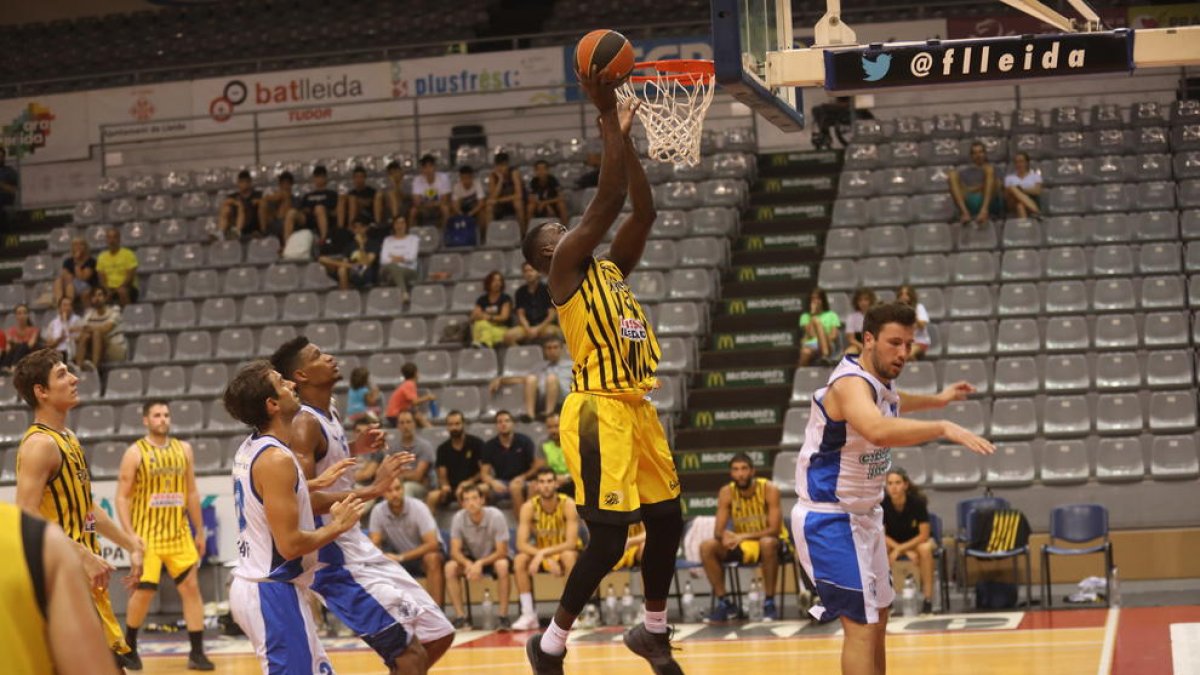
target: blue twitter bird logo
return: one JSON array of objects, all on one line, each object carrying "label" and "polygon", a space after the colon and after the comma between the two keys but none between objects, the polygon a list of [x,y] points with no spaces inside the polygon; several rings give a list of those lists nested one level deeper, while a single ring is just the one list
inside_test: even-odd
[{"label": "blue twitter bird logo", "polygon": [[882,53],[873,61],[864,55],[861,59],[861,63],[864,73],[864,80],[870,82],[875,82],[883,79],[889,71],[892,58],[891,54]]}]

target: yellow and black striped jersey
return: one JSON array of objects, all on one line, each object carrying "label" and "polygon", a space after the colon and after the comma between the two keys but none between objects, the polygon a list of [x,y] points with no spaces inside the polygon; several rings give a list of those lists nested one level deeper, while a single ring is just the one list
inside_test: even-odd
[{"label": "yellow and black striped jersey", "polygon": [[46,522],[23,512],[15,505],[0,503],[0,559],[6,562],[0,566],[0,596],[5,600],[0,605],[0,654],[4,656],[5,672],[39,675],[51,675],[55,670],[47,644],[45,608],[47,602],[43,561],[43,545]]},{"label": "yellow and black striped jersey", "polygon": [[[767,507],[765,495],[768,480],[760,477],[754,479],[752,492],[750,496],[744,496],[734,480],[729,483],[732,497],[731,506],[731,516],[734,532],[740,534],[763,531],[768,527],[767,516]],[[787,529],[781,521],[779,538],[787,541],[788,535]]]},{"label": "yellow and black striped jersey", "polygon": [[600,394],[644,394],[656,387],[655,373],[661,354],[652,326],[616,264],[611,261],[593,258],[577,291],[558,309],[559,321],[569,353],[573,356],[572,391]]},{"label": "yellow and black striped jersey", "polygon": [[[61,432],[40,423],[34,423],[25,432],[22,443],[32,435],[40,433],[49,437],[55,442],[60,453],[61,461],[59,469],[46,484],[39,507],[39,514],[45,519],[59,525],[68,537],[98,554],[99,550],[92,511],[92,496],[90,484],[90,473],[84,452],[74,434],[68,430]],[[18,474],[21,458],[19,454],[17,460]]]},{"label": "yellow and black striped jersey", "polygon": [[536,496],[533,500],[533,516],[535,547],[541,549],[562,544],[566,539],[566,520],[564,506],[566,498],[556,493],[555,497],[556,501],[554,509],[550,511],[545,511],[541,498]]},{"label": "yellow and black striped jersey", "polygon": [[150,548],[161,551],[189,541],[191,537],[186,511],[188,495],[188,461],[183,445],[178,439],[169,438],[166,447],[157,447],[144,438],[135,443],[141,454],[131,496],[131,519],[134,530]]}]

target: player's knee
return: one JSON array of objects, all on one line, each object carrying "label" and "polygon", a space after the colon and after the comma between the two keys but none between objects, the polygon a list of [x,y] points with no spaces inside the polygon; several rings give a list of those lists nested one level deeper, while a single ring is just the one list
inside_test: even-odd
[{"label": "player's knee", "polygon": [[441,572],[445,564],[445,560],[443,554],[439,551],[427,553],[422,557],[423,564],[428,573],[436,572]]},{"label": "player's knee", "polygon": [[764,537],[759,539],[760,549],[764,555],[769,554],[774,554],[778,551],[779,545],[779,539],[772,536]]}]

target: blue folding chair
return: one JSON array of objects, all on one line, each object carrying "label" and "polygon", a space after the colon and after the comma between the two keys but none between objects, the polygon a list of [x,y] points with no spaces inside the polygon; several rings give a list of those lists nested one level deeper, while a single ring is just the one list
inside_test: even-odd
[{"label": "blue folding chair", "polygon": [[963,552],[966,548],[967,538],[967,529],[972,517],[973,512],[978,509],[994,510],[1009,508],[1010,504],[1005,498],[986,496],[962,500],[956,504],[956,511],[957,529],[955,535],[956,567],[956,577],[961,587],[966,588],[966,571]]},{"label": "blue folding chair", "polygon": [[934,543],[933,557],[938,570],[940,594],[942,601],[942,612],[949,612],[949,579],[947,569],[947,557],[943,542],[943,520],[936,514],[929,512],[931,537]]},{"label": "blue folding chair", "polygon": [[[1042,573],[1042,595],[1046,607],[1052,606],[1050,558],[1053,554],[1070,556],[1103,553],[1105,558],[1105,605],[1110,606],[1113,563],[1113,553],[1109,533],[1108,511],[1104,506],[1097,504],[1073,504],[1056,507],[1051,511],[1049,541],[1041,547]],[[1082,547],[1064,547],[1055,543],[1060,541],[1075,544],[1082,544],[1097,540],[1098,544]]]}]

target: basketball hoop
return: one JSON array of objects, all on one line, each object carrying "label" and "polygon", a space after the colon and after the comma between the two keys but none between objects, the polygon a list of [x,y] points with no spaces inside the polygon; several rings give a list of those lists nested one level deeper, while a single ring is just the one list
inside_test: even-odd
[{"label": "basketball hoop", "polygon": [[649,145],[649,156],[657,161],[693,166],[699,163],[703,119],[713,98],[715,87],[715,74],[713,62],[704,60],[663,60],[635,64],[635,70],[653,71],[651,75],[632,75],[616,92],[621,102],[637,96],[643,102],[636,113],[645,128]]}]

